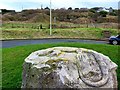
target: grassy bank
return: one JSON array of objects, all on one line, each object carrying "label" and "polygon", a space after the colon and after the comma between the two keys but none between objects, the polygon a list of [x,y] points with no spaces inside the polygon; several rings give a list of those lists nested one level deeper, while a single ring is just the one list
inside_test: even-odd
[{"label": "grassy bank", "polygon": [[118,31],[117,29],[111,29],[95,28],[78,28],[62,29],[52,29],[52,36],[49,35],[49,29],[39,29],[41,30],[36,29],[32,29],[28,28],[30,29],[22,28],[6,28],[4,29],[3,27],[2,34],[2,38],[3,40],[8,39],[32,39],[47,38],[77,38],[92,39],[104,39],[105,37],[103,33],[103,31],[107,30],[110,31],[111,35],[117,35]]},{"label": "grassy bank", "polygon": [[[2,71],[3,79],[2,77],[3,87],[6,88],[19,88],[21,87],[21,83],[22,79],[21,80],[22,70],[22,65],[24,61],[24,60],[30,53],[35,51],[38,50],[47,48],[57,46],[65,46],[76,47],[83,48],[92,49],[96,51],[104,54],[110,57],[112,61],[116,63],[118,65],[120,65],[120,56],[118,55],[118,51],[120,47],[120,46],[104,45],[93,44],[89,44],[73,43],[59,43],[55,44],[48,44],[32,45],[20,46],[12,48],[3,48],[2,55],[3,59],[2,60]],[[119,88],[120,86],[120,67],[118,67],[117,71],[117,75],[119,83]]]}]

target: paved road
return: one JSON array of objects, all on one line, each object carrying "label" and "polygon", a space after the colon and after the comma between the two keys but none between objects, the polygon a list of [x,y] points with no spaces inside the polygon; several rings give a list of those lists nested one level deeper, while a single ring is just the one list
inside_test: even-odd
[{"label": "paved road", "polygon": [[2,48],[5,48],[18,46],[32,44],[39,44],[52,43],[66,42],[76,42],[87,43],[100,44],[107,44],[107,42],[105,41],[99,41],[91,40],[87,40],[73,39],[40,39],[38,40],[14,40],[6,41],[2,41]]}]

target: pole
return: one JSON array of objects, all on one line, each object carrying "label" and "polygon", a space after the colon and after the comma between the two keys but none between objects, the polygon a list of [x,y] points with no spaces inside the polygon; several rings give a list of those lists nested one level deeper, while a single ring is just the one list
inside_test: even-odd
[{"label": "pole", "polygon": [[50,1],[50,35],[52,35],[52,25],[51,27],[52,23],[52,19],[51,16],[52,18],[51,11],[51,0]]}]

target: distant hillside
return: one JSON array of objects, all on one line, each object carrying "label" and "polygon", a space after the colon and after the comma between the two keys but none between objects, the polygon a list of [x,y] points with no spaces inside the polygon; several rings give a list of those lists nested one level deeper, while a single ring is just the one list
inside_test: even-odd
[{"label": "distant hillside", "polygon": [[37,14],[33,14],[35,15],[27,21],[32,22],[48,22],[50,17],[48,17],[50,16],[42,13],[35,13]]},{"label": "distant hillside", "polygon": [[[65,22],[78,23],[87,23],[85,22],[90,23],[91,21],[94,22],[101,23],[110,22],[117,23],[118,19],[117,21],[118,16],[117,13],[119,11],[115,10],[110,11],[112,12],[103,11],[99,11],[98,7],[96,12],[96,8],[89,9],[83,8],[81,9],[77,8],[76,7],[73,11],[72,8],[67,8],[69,9],[60,8],[62,9],[58,9],[52,10],[52,20],[55,21]],[[47,9],[36,9],[24,10],[20,12],[13,12],[13,9],[12,12],[8,11],[10,12],[3,13],[2,20],[5,21],[22,21],[35,23],[36,22],[49,22],[49,16],[50,18],[49,12],[49,8],[45,8]]]}]

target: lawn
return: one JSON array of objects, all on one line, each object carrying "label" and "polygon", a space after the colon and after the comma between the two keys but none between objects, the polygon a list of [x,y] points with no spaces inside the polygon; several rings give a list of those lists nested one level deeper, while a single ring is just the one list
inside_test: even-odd
[{"label": "lawn", "polygon": [[[24,60],[30,53],[35,51],[38,50],[47,48],[52,47],[59,46],[63,46],[76,47],[83,48],[92,49],[96,51],[104,54],[105,55],[109,56],[113,62],[114,62],[118,65],[120,65],[120,56],[118,55],[118,51],[120,47],[120,46],[105,45],[93,44],[89,44],[73,43],[59,43],[55,44],[42,44],[21,46],[10,48],[3,48],[2,51],[2,84],[3,88],[20,88],[21,86],[22,77],[21,79],[22,73],[22,65],[24,61]],[[117,75],[119,83],[119,88],[120,86],[120,67],[118,67],[117,71]]]}]

